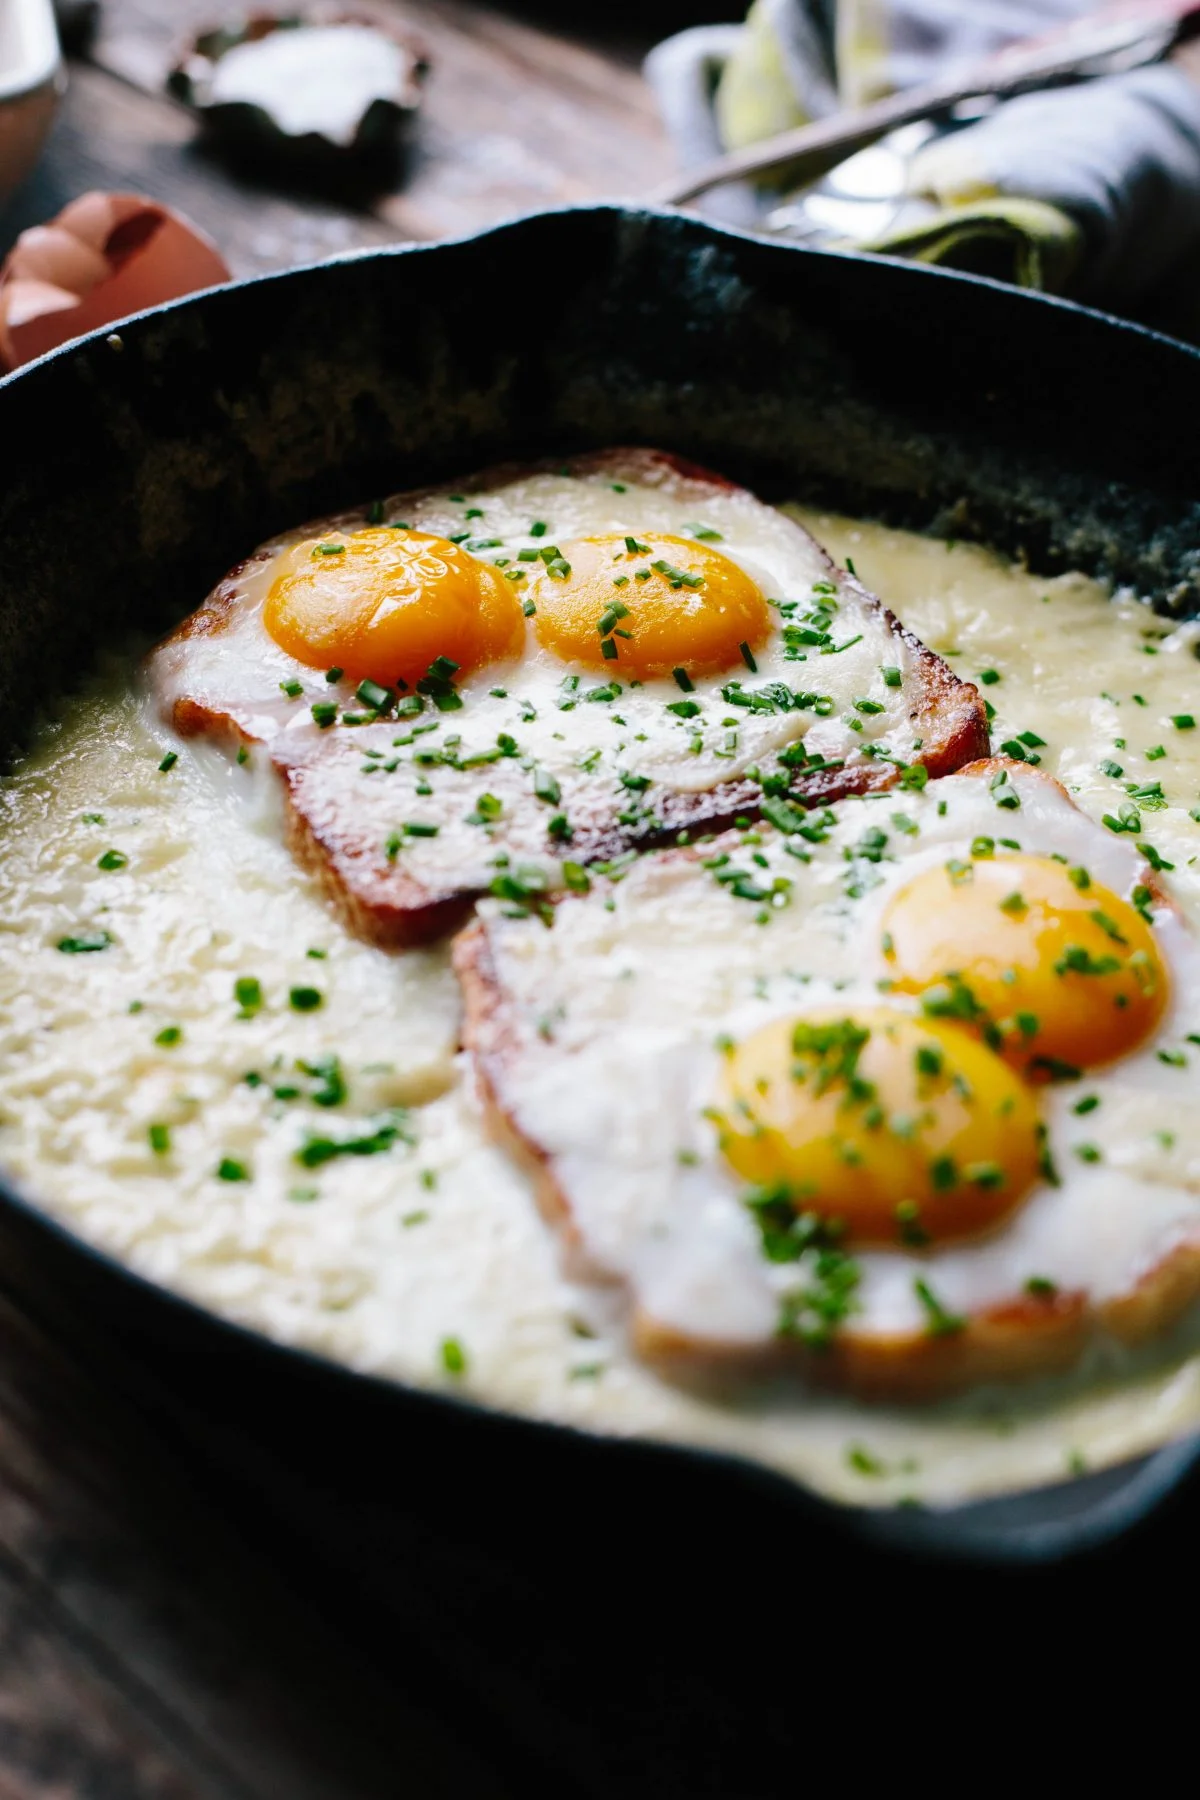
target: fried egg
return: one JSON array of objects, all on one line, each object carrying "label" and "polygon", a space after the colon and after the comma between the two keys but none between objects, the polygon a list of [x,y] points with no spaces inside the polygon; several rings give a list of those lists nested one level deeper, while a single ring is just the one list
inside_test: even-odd
[{"label": "fried egg", "polygon": [[562,1225],[573,1271],[622,1294],[640,1352],[676,1367],[749,1367],[795,1354],[811,1376],[904,1396],[1069,1364],[1098,1332],[1133,1341],[1162,1328],[1200,1291],[1200,1144],[1184,1110],[1200,1038],[1200,953],[1134,845],[1084,816],[1051,778],[999,758],[910,793],[849,799],[785,833],[766,825],[642,859],[622,877],[543,910],[486,900],[455,952],[469,1007],[469,1038],[496,1126],[535,1172],[546,1210]]},{"label": "fried egg", "polygon": [[852,575],[838,571],[803,527],[743,491],[654,451],[610,451],[554,469],[501,470],[452,492],[410,493],[265,544],[147,662],[159,710],[181,734],[203,733],[269,758],[285,782],[292,847],[319,872],[355,931],[386,943],[438,935],[476,892],[551,891],[580,882],[584,868],[657,840],[861,791],[923,780],[986,751],[986,724],[979,694],[921,646]]},{"label": "fried egg", "polygon": [[[603,1434],[677,1441],[746,1456],[843,1502],[948,1504],[1095,1471],[1195,1430],[1200,1419],[1200,1309],[1134,1352],[1097,1342],[1063,1377],[998,1387],[991,1382],[935,1404],[864,1406],[855,1393],[807,1386],[789,1365],[776,1381],[681,1382],[627,1348],[625,1279],[570,1281],[518,1158],[483,1139],[484,1122],[458,1042],[457,989],[441,947],[386,955],[346,934],[279,841],[279,785],[267,755],[250,744],[247,764],[179,740],[138,697],[130,665],[117,658],[99,684],[51,706],[24,759],[0,781],[6,930],[0,940],[0,1150],[7,1174],[39,1208],[148,1277],[258,1331],[378,1375]],[[808,529],[860,569],[923,639],[983,687],[996,709],[995,738],[1021,742],[1091,815],[1125,827],[1106,841],[1145,851],[1194,933],[1200,922],[1200,730],[1194,726],[1196,623],[1177,624],[1075,572],[1046,578],[961,541],[954,546],[873,525],[806,513]],[[771,987],[784,967],[820,974],[823,947],[761,963],[785,908],[761,927],[762,853],[798,881],[895,877],[893,858],[910,840],[891,815],[926,825],[920,795],[838,805],[887,834],[880,862],[824,863],[827,846],[798,838],[813,864],[733,836],[724,887],[710,870],[698,899],[684,880],[676,919],[667,887],[655,903],[663,949],[636,951],[663,964],[680,932],[706,986],[697,1004],[715,1017],[746,1007],[739,1046],[786,1009]],[[1183,987],[1175,939],[1166,946],[1170,989],[1154,1039],[1070,1083],[1002,1055],[1042,1108],[1063,1103],[1059,1171],[1096,1172],[1070,1145],[1159,1188],[1188,1188],[1197,1176],[1184,1105],[1166,1125],[1147,1120],[1143,1078],[1185,1086],[1174,1059],[1196,1051],[1169,1023]],[[973,1183],[962,1197],[998,1209],[978,1235],[938,1236],[917,1260],[940,1300],[942,1259],[995,1243],[1042,1200]],[[1030,852],[1012,806],[994,809],[995,865]],[[609,960],[570,975],[572,996],[635,965],[598,937]],[[1016,1312],[1039,1367],[1032,1318],[1064,1328],[1042,1285]],[[722,1051],[703,1104],[731,1109],[724,1083],[742,1064]],[[679,965],[652,1029],[688,998],[698,976]],[[1087,1255],[1099,1255],[1108,1213],[1097,1207],[1079,1226]],[[902,992],[893,1001],[921,1027],[954,1028]],[[944,857],[982,866],[969,825]],[[851,1261],[894,1254],[865,1240],[860,1216]],[[903,978],[870,938],[875,981]],[[553,1033],[557,999],[544,993],[534,1021]],[[1119,870],[1103,877],[1112,897],[1134,901]],[[1150,1285],[1148,1324],[1165,1320],[1162,1292]],[[863,1007],[894,1002],[866,979]],[[709,939],[689,929],[693,907],[704,906]],[[587,908],[611,895],[595,869]],[[1067,863],[1100,872],[1084,846]],[[1013,1267],[1017,1287],[1041,1257]],[[610,890],[615,903],[647,869]],[[738,1193],[768,1185],[736,1174]],[[816,1359],[832,1376],[837,1347]],[[252,977],[262,1005],[244,1003]],[[749,1351],[723,1355],[739,1371]]]}]

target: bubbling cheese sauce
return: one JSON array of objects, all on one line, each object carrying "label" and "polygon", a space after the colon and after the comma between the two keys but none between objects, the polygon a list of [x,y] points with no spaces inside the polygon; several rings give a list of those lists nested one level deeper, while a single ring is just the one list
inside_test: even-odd
[{"label": "bubbling cheese sauce", "polygon": [[[1098,1355],[1068,1379],[982,1392],[926,1409],[869,1407],[783,1385],[720,1401],[670,1386],[636,1361],[590,1297],[569,1286],[524,1178],[486,1138],[467,1072],[455,1054],[460,1006],[444,948],[389,955],[348,938],[279,841],[271,776],[172,740],[151,718],[127,661],[108,670],[39,737],[27,761],[0,784],[0,1157],[15,1184],[88,1239],[147,1275],[246,1325],[365,1370],[604,1433],[651,1436],[743,1453],[844,1502],[949,1502],[1054,1480],[1151,1448],[1200,1424],[1200,1332],[1193,1321],[1132,1359]],[[1124,823],[1168,865],[1162,877],[1195,930],[1200,930],[1200,731],[1197,625],[1175,626],[1078,574],[1042,580],[981,550],[800,510],[801,521],[963,676],[983,683],[996,746],[1016,744],[1062,780],[1086,813]]]}]

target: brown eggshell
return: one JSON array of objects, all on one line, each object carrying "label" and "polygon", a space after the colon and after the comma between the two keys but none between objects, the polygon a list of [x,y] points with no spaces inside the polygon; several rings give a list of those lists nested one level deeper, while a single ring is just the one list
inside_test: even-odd
[{"label": "brown eggshell", "polygon": [[173,210],[141,195],[94,192],[81,196],[47,224],[26,230],[18,239],[0,271],[0,367],[11,370],[66,341],[145,308],[230,279],[232,274],[213,242]]}]

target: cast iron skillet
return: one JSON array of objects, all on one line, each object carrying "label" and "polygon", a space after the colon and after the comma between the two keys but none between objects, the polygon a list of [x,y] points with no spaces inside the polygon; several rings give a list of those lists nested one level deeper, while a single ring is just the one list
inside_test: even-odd
[{"label": "cast iron skillet", "polygon": [[[312,515],[504,458],[636,441],[666,446],[779,499],[793,497],[989,542],[1045,571],[1074,566],[1135,587],[1172,615],[1200,614],[1200,354],[1137,327],[986,281],[877,259],[765,244],[682,217],[601,205],[534,216],[457,243],[372,253],[228,287],[148,313],[51,356],[0,385],[0,718],[10,751],[32,713],[130,625],[165,627],[193,608],[227,567],[267,535]],[[11,1190],[0,1200],[0,1266],[25,1303],[169,1412],[217,1400],[244,1473],[267,1418],[318,1419],[331,1464],[369,1457],[379,1493],[402,1481],[408,1504],[436,1506],[483,1466],[515,1514],[544,1483],[619,1511],[632,1496],[695,1513],[700,1489],[803,1522],[809,1542],[857,1531],[879,1542],[995,1561],[1042,1561],[1110,1539],[1150,1511],[1200,1455],[1195,1442],[1046,1491],[942,1512],[844,1511],[712,1453],[603,1442],[355,1375],[225,1324],[86,1247]]]}]

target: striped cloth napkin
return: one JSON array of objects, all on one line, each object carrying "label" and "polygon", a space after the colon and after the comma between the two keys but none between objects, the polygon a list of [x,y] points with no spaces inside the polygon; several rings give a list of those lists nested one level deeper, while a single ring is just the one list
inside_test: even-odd
[{"label": "striped cloth napkin", "polygon": [[[1013,98],[964,125],[907,127],[877,150],[868,150],[804,196],[788,196],[778,171],[756,189],[746,184],[714,191],[699,206],[734,223],[969,268],[1142,316],[1184,335],[1200,338],[1200,45],[1192,43],[1164,63],[1091,82]],[[1042,34],[1095,8],[1088,0],[757,0],[742,26],[699,27],[668,40],[651,52],[646,69],[684,169],[778,132],[919,83],[1022,38]]]}]

